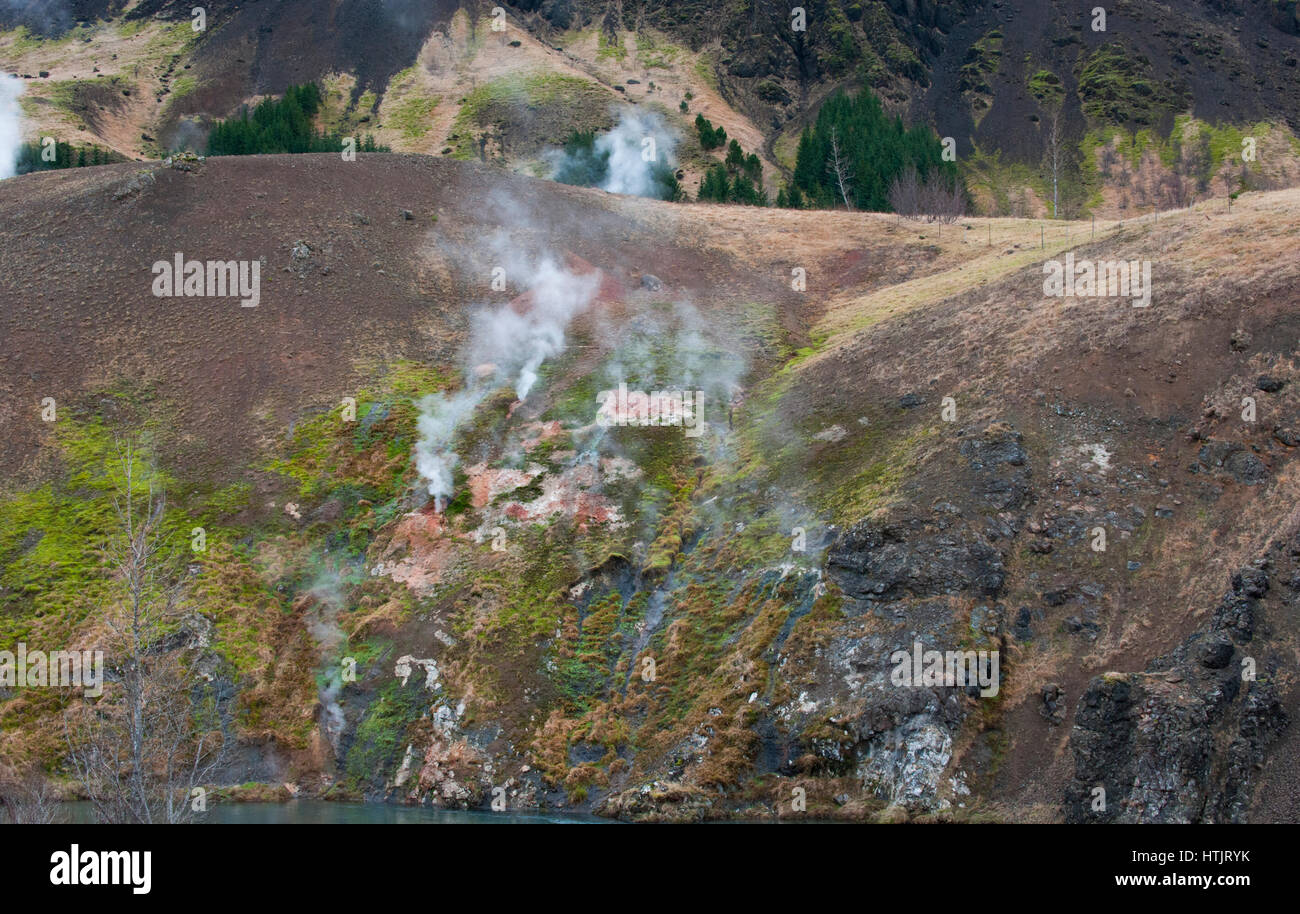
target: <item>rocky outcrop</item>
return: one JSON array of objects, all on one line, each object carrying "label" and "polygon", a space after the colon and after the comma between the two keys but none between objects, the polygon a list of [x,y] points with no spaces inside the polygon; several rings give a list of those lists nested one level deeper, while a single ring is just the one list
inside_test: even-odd
[{"label": "rocky outcrop", "polygon": [[1276,685],[1281,653],[1264,638],[1257,638],[1263,599],[1269,588],[1272,560],[1267,557],[1236,574],[1208,623],[1170,654],[1152,662],[1144,673],[1108,674],[1092,679],[1080,703],[1071,740],[1076,769],[1065,795],[1065,815],[1069,822],[1111,822],[1172,823],[1241,821],[1250,805],[1254,775],[1268,746],[1289,723]]},{"label": "rocky outcrop", "polygon": [[1004,570],[1000,553],[966,528],[927,534],[918,519],[897,523],[862,522],[847,531],[832,547],[828,559],[831,572],[846,594],[859,599],[889,601],[909,596],[922,597],[973,590],[985,596],[995,595],[1002,586]]},{"label": "rocky outcrop", "polygon": [[959,804],[969,791],[955,758],[960,734],[981,692],[970,683],[900,682],[894,657],[898,651],[956,651],[971,648],[999,652],[1003,639],[1005,610],[997,601],[1005,584],[1006,551],[1023,523],[1019,511],[1030,501],[1030,467],[1020,434],[1003,423],[963,430],[957,448],[961,459],[950,469],[956,477],[953,500],[937,503],[928,513],[905,507],[888,516],[867,518],[840,534],[827,550],[827,573],[847,599],[845,613],[870,618],[868,634],[844,635],[830,641],[814,685],[776,711],[778,725],[800,735],[806,753],[803,765],[838,775],[851,775],[880,803],[918,813]]},{"label": "rocky outcrop", "polygon": [[982,528],[967,517],[991,509],[1000,513],[1020,509],[1030,500],[1029,472],[1020,434],[999,423],[973,433],[967,430],[958,449],[965,461],[960,484],[978,500],[966,509],[943,502],[926,518],[913,513],[889,520],[866,519],[844,532],[831,546],[827,559],[829,573],[845,594],[856,599],[887,602],[908,597],[922,597],[969,592],[982,597],[996,597],[1004,586],[1005,568],[1002,552],[989,541],[1013,535],[1018,524],[1009,526],[1004,516],[990,517]]},{"label": "rocky outcrop", "polygon": [[1189,472],[1207,475],[1222,480],[1229,480],[1246,485],[1258,485],[1268,480],[1269,468],[1261,458],[1241,444],[1225,441],[1211,441],[1200,447],[1196,462],[1189,465]]},{"label": "rocky outcrop", "polygon": [[699,821],[708,818],[714,803],[705,793],[696,788],[676,782],[655,781],[608,796],[592,810],[600,815],[627,821],[654,822],[680,822]]}]

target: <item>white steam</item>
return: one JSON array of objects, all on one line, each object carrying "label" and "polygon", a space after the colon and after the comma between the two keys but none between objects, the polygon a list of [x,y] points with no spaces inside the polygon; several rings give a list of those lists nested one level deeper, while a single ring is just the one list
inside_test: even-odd
[{"label": "white steam", "polygon": [[338,700],[343,685],[340,665],[337,656],[339,645],[344,641],[344,635],[337,622],[337,618],[345,603],[337,573],[331,566],[319,575],[309,591],[315,602],[315,613],[306,618],[306,628],[316,645],[321,664],[321,674],[318,678],[318,698],[322,711],[320,723],[324,734],[337,754],[345,716]]},{"label": "white steam", "polygon": [[[518,399],[526,399],[537,379],[537,371],[545,360],[561,353],[565,347],[565,331],[572,319],[587,308],[598,291],[599,275],[595,271],[579,274],[559,265],[549,257],[530,269],[524,265],[526,294],[512,303],[490,311],[481,311],[474,319],[469,354],[473,365],[488,363],[496,365],[495,377],[500,381],[512,380]],[[524,305],[524,311],[515,310],[520,303]]]},{"label": "white steam", "polygon": [[537,381],[541,364],[564,351],[566,330],[571,320],[590,305],[600,287],[598,272],[577,273],[563,267],[548,256],[535,265],[517,262],[507,275],[522,276],[527,292],[511,303],[494,309],[485,309],[474,316],[467,351],[466,387],[453,394],[434,394],[423,399],[418,424],[419,439],[415,447],[417,467],[438,510],[442,510],[453,491],[457,456],[453,449],[455,433],[489,394],[510,384],[519,400],[525,400]]},{"label": "white steam", "polygon": [[[705,415],[725,426],[731,418],[731,407],[742,398],[744,380],[748,370],[744,341],[733,328],[706,317],[688,300],[673,301],[671,311],[645,311],[611,330],[606,342],[612,353],[600,369],[601,388],[615,391],[621,384],[639,391],[669,390],[698,391],[704,395]],[[722,438],[712,436],[701,440],[701,446],[709,447],[724,442]]]},{"label": "white steam", "polygon": [[676,167],[675,149],[678,137],[657,113],[624,109],[614,129],[597,136],[591,149],[570,151],[553,150],[544,157],[552,166],[552,177],[565,182],[596,186],[610,193],[657,198],[665,197],[666,183]]},{"label": "white steam", "polygon": [[24,91],[23,82],[16,77],[0,74],[0,180],[16,175],[18,157],[22,142],[20,97]]},{"label": "white steam", "polygon": [[422,413],[417,424],[419,439],[415,447],[418,470],[427,487],[429,494],[435,498],[437,510],[442,510],[454,487],[454,469],[459,459],[452,448],[455,432],[471,415],[490,390],[488,386],[474,385],[451,395],[432,394],[421,402]]},{"label": "white steam", "polygon": [[662,169],[676,167],[674,154],[676,139],[657,114],[631,111],[625,113],[613,130],[597,138],[596,145],[598,152],[609,154],[609,173],[601,188],[607,192],[640,196],[659,196]]}]

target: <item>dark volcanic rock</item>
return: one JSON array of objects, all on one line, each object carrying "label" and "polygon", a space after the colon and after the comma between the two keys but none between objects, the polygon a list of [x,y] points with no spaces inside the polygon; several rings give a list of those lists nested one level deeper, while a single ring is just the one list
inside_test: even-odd
[{"label": "dark volcanic rock", "polygon": [[1293,447],[1300,446],[1300,432],[1293,428],[1284,427],[1280,425],[1274,428],[1274,436],[1278,442],[1288,447]]},{"label": "dark volcanic rock", "polygon": [[1018,467],[1026,465],[1027,455],[1021,444],[1021,435],[1009,432],[998,436],[973,438],[963,441],[961,448],[962,455],[967,458],[972,466],[978,469],[1005,464]]},{"label": "dark volcanic rock", "polygon": [[919,522],[881,523],[868,519],[849,529],[832,545],[828,557],[829,570],[847,594],[861,599],[896,600],[906,595],[921,596],[956,593],[973,589],[986,596],[997,596],[1004,584],[1004,567],[1001,553],[968,529],[954,527],[940,533],[925,532]]},{"label": "dark volcanic rock", "polygon": [[979,434],[969,437],[962,441],[960,450],[973,477],[972,490],[994,509],[1001,511],[1020,509],[1030,501],[1031,494],[1028,456],[1022,445],[1022,435],[1009,428],[992,425]]},{"label": "dark volcanic rock", "polygon": [[1196,462],[1189,467],[1190,471],[1230,477],[1236,481],[1246,485],[1255,485],[1265,481],[1269,473],[1268,467],[1261,459],[1241,445],[1233,442],[1211,441],[1200,448]]},{"label": "dark volcanic rock", "polygon": [[1197,651],[1201,665],[1211,669],[1223,669],[1230,663],[1235,650],[1231,640],[1226,637],[1220,635],[1204,640]]},{"label": "dark volcanic rock", "polygon": [[1055,725],[1063,722],[1065,713],[1065,691],[1058,683],[1048,683],[1042,687],[1040,694],[1041,699],[1040,714]]},{"label": "dark volcanic rock", "polygon": [[1267,573],[1262,568],[1247,568],[1235,575],[1232,582],[1232,588],[1234,592],[1239,592],[1248,597],[1257,598],[1264,596],[1270,586]]},{"label": "dark volcanic rock", "polygon": [[1032,620],[1031,610],[1027,607],[1020,607],[1016,616],[1013,629],[1013,633],[1018,640],[1023,641],[1029,640],[1033,637]]},{"label": "dark volcanic rock", "polygon": [[1257,643],[1252,650],[1260,668],[1255,679],[1243,675],[1243,666],[1232,662],[1237,648],[1254,637],[1258,599],[1268,590],[1268,577],[1260,567],[1250,567],[1236,575],[1209,623],[1167,656],[1153,661],[1145,673],[1109,674],[1092,679],[1080,702],[1070,742],[1076,769],[1065,791],[1065,815],[1068,822],[1240,822],[1248,810],[1253,788],[1252,777],[1263,761],[1265,749],[1289,722],[1276,690],[1279,656]]},{"label": "dark volcanic rock", "polygon": [[1246,485],[1255,485],[1267,480],[1268,472],[1267,466],[1256,456],[1248,451],[1242,450],[1232,455],[1225,463],[1225,467],[1235,480]]}]

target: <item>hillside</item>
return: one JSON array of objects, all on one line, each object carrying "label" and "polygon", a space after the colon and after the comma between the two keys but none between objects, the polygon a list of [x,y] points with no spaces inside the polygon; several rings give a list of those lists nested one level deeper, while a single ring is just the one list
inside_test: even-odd
[{"label": "hillside", "polygon": [[[1114,4],[1101,30],[1090,0],[933,0],[832,0],[806,5],[802,30],[785,10],[754,3],[551,0],[504,4],[505,18],[492,19],[493,4],[352,0],[208,4],[204,31],[191,28],[191,5],[165,0],[56,0],[37,17],[28,4],[0,10],[0,69],[27,77],[25,135],[104,145],[127,157],[157,158],[177,148],[202,149],[208,126],[246,103],[305,81],[321,81],[329,101],[322,126],[349,134],[369,134],[396,150],[487,161],[529,174],[549,173],[545,155],[574,130],[606,130],[629,108],[658,111],[681,138],[677,153],[684,184],[694,195],[708,166],[724,153],[700,149],[690,122],[701,113],[763,161],[769,198],[790,179],[800,133],[830,93],[870,88],[896,113],[952,139],[978,213],[996,215],[1124,218],[1237,192],[1294,186],[1300,178],[1300,94],[1294,92],[1300,51],[1300,14],[1294,0],[1210,0]],[[1057,180],[1050,167],[1053,122],[1059,127]]]},{"label": "hillside", "polygon": [[[94,645],[115,584],[103,564],[115,439],[145,441],[167,483],[171,524],[184,542],[201,525],[207,545],[187,556],[184,615],[169,643],[218,688],[240,745],[220,779],[251,791],[476,807],[504,786],[511,808],[578,808],[630,819],[788,816],[796,787],[814,818],[1088,820],[1095,785],[1111,797],[1102,818],[1125,821],[1291,821],[1299,810],[1293,765],[1300,540],[1296,340],[1300,340],[1300,191],[1276,191],[1125,222],[969,218],[948,226],[870,214],[664,203],[563,186],[444,156],[262,156],[118,165],[25,175],[0,183],[0,349],[6,489],[0,507],[0,643]],[[1000,651],[1001,688],[985,697],[946,687],[892,688],[893,651],[928,648]],[[0,701],[0,759],[57,766],[63,745],[55,719],[69,697],[27,690]],[[260,299],[155,296],[153,264],[184,257],[260,262]],[[1151,262],[1150,300],[1045,296],[1043,263],[1075,260]],[[696,428],[619,425],[598,395],[623,383],[632,390],[704,392]]]}]

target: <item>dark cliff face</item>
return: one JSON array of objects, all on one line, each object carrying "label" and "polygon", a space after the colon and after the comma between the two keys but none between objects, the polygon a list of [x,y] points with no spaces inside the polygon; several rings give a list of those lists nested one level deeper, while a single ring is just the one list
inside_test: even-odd
[{"label": "dark cliff face", "polygon": [[962,156],[978,147],[1036,165],[1043,152],[1043,126],[1056,102],[1035,80],[1044,71],[1065,91],[1062,113],[1068,135],[1078,138],[1090,127],[1158,128],[1167,133],[1175,116],[1189,109],[1206,121],[1278,118],[1300,126],[1300,99],[1292,90],[1300,48],[1300,13],[1293,2],[1134,4],[1108,11],[1106,22],[1097,21],[1092,0],[823,0],[803,4],[802,30],[788,6],[718,4],[707,0],[624,2],[620,19],[607,4],[593,0],[528,0],[510,5],[528,22],[544,32],[598,24],[607,30],[653,27],[696,49],[719,43],[715,74],[722,95],[770,135],[805,122],[822,98],[837,87],[870,86],[893,108],[956,139]]},{"label": "dark cliff face", "polygon": [[[1001,593],[1005,576],[1005,550],[1020,528],[1020,514],[1032,498],[1030,486],[1031,477],[1021,435],[1008,427],[994,427],[969,431],[960,443],[960,493],[973,500],[972,510],[965,511],[948,501],[937,505],[929,518],[914,514],[882,522],[867,520],[847,530],[832,546],[828,555],[828,570],[845,594],[857,600],[887,602],[909,597],[926,597],[963,593],[981,599],[996,599]],[[953,492],[953,502],[963,498]]]},{"label": "dark cliff face", "polygon": [[1143,673],[1103,675],[1092,680],[1081,700],[1070,741],[1076,770],[1064,794],[1068,822],[1218,823],[1244,821],[1251,809],[1257,773],[1270,746],[1290,722],[1280,696],[1289,644],[1295,635],[1300,538],[1280,544],[1236,576],[1208,622],[1173,652],[1152,662]]}]

